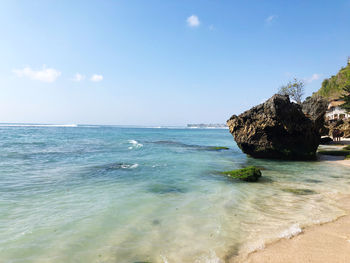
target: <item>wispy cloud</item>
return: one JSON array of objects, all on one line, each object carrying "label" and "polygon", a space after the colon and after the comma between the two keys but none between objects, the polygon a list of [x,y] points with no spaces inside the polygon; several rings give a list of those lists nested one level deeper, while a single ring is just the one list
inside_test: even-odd
[{"label": "wispy cloud", "polygon": [[273,22],[274,21],[277,19],[277,15],[272,15],[268,16],[265,20],[265,22],[267,25],[271,25]]},{"label": "wispy cloud", "polygon": [[198,16],[194,15],[192,15],[188,17],[187,20],[186,20],[189,27],[197,27],[201,24],[200,23]]},{"label": "wispy cloud", "polygon": [[321,76],[321,74],[314,73],[311,77],[305,79],[306,84],[307,83],[310,83],[316,80],[319,80]]},{"label": "wispy cloud", "polygon": [[103,80],[103,76],[98,74],[93,74],[90,79],[90,80],[94,82],[98,82]]},{"label": "wispy cloud", "polygon": [[47,68],[44,64],[41,70],[34,70],[30,67],[25,67],[22,69],[14,69],[13,72],[19,77],[26,77],[31,79],[40,81],[50,83],[54,82],[61,74],[61,72],[53,68]]},{"label": "wispy cloud", "polygon": [[79,82],[85,79],[85,75],[79,74],[81,73],[76,73],[74,76],[73,81]]}]

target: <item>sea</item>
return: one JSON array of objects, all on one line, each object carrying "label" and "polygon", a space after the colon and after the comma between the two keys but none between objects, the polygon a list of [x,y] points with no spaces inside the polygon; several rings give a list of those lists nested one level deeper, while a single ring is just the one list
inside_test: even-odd
[{"label": "sea", "polygon": [[[281,238],[289,238],[302,232],[305,226],[331,221],[345,213],[337,204],[339,197],[350,192],[350,168],[330,162],[313,161],[303,162],[254,159],[242,153],[227,129],[196,129],[165,127],[156,128],[74,125],[23,125],[1,124],[0,129],[0,262],[8,263],[73,262],[129,263],[144,262],[160,263],[197,262],[230,262]],[[226,177],[219,172],[246,167],[254,164],[262,170],[262,179],[256,183],[249,183]],[[213,146],[222,146],[230,149],[216,150]]]}]

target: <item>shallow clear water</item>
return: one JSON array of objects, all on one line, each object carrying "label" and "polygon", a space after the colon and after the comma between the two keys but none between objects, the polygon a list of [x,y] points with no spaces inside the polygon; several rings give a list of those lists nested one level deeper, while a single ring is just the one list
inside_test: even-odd
[{"label": "shallow clear water", "polygon": [[[136,262],[140,261],[159,262],[224,262],[239,253],[243,254],[260,247],[266,242],[297,233],[302,226],[333,219],[343,213],[336,205],[336,198],[340,194],[349,192],[350,180],[350,169],[325,162],[290,162],[259,160],[246,157],[238,148],[228,130],[164,129],[122,128],[114,127],[0,127],[0,262]],[[245,183],[224,177],[216,172],[239,168],[248,165],[257,165],[263,169],[263,179],[258,183]],[[228,146],[230,150],[212,151],[204,146]],[[292,189],[304,189],[304,192],[295,193]]]}]

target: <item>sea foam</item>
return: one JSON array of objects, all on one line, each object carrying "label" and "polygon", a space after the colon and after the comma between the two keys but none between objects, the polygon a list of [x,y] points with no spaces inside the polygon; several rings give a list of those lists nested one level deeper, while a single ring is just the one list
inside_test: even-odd
[{"label": "sea foam", "polygon": [[128,142],[133,146],[128,147],[128,149],[140,148],[143,147],[143,144],[142,144],[135,140],[128,140]]},{"label": "sea foam", "polygon": [[0,124],[0,127],[78,127],[78,125],[76,124]]},{"label": "sea foam", "polygon": [[302,229],[300,228],[299,224],[295,224],[293,225],[287,229],[281,232],[279,236],[281,238],[285,238],[289,239],[301,233],[302,233]]}]

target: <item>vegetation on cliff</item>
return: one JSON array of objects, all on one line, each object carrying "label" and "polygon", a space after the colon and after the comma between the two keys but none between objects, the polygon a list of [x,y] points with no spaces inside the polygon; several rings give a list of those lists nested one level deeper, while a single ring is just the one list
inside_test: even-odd
[{"label": "vegetation on cliff", "polygon": [[345,87],[350,85],[350,63],[348,63],[347,66],[342,68],[336,75],[324,80],[321,87],[317,93],[322,96],[329,99],[335,99],[341,97],[343,93],[343,91]]},{"label": "vegetation on cliff", "polygon": [[343,90],[343,95],[340,99],[344,100],[345,103],[341,105],[342,108],[346,110],[346,112],[350,113],[350,85],[346,85]]}]

